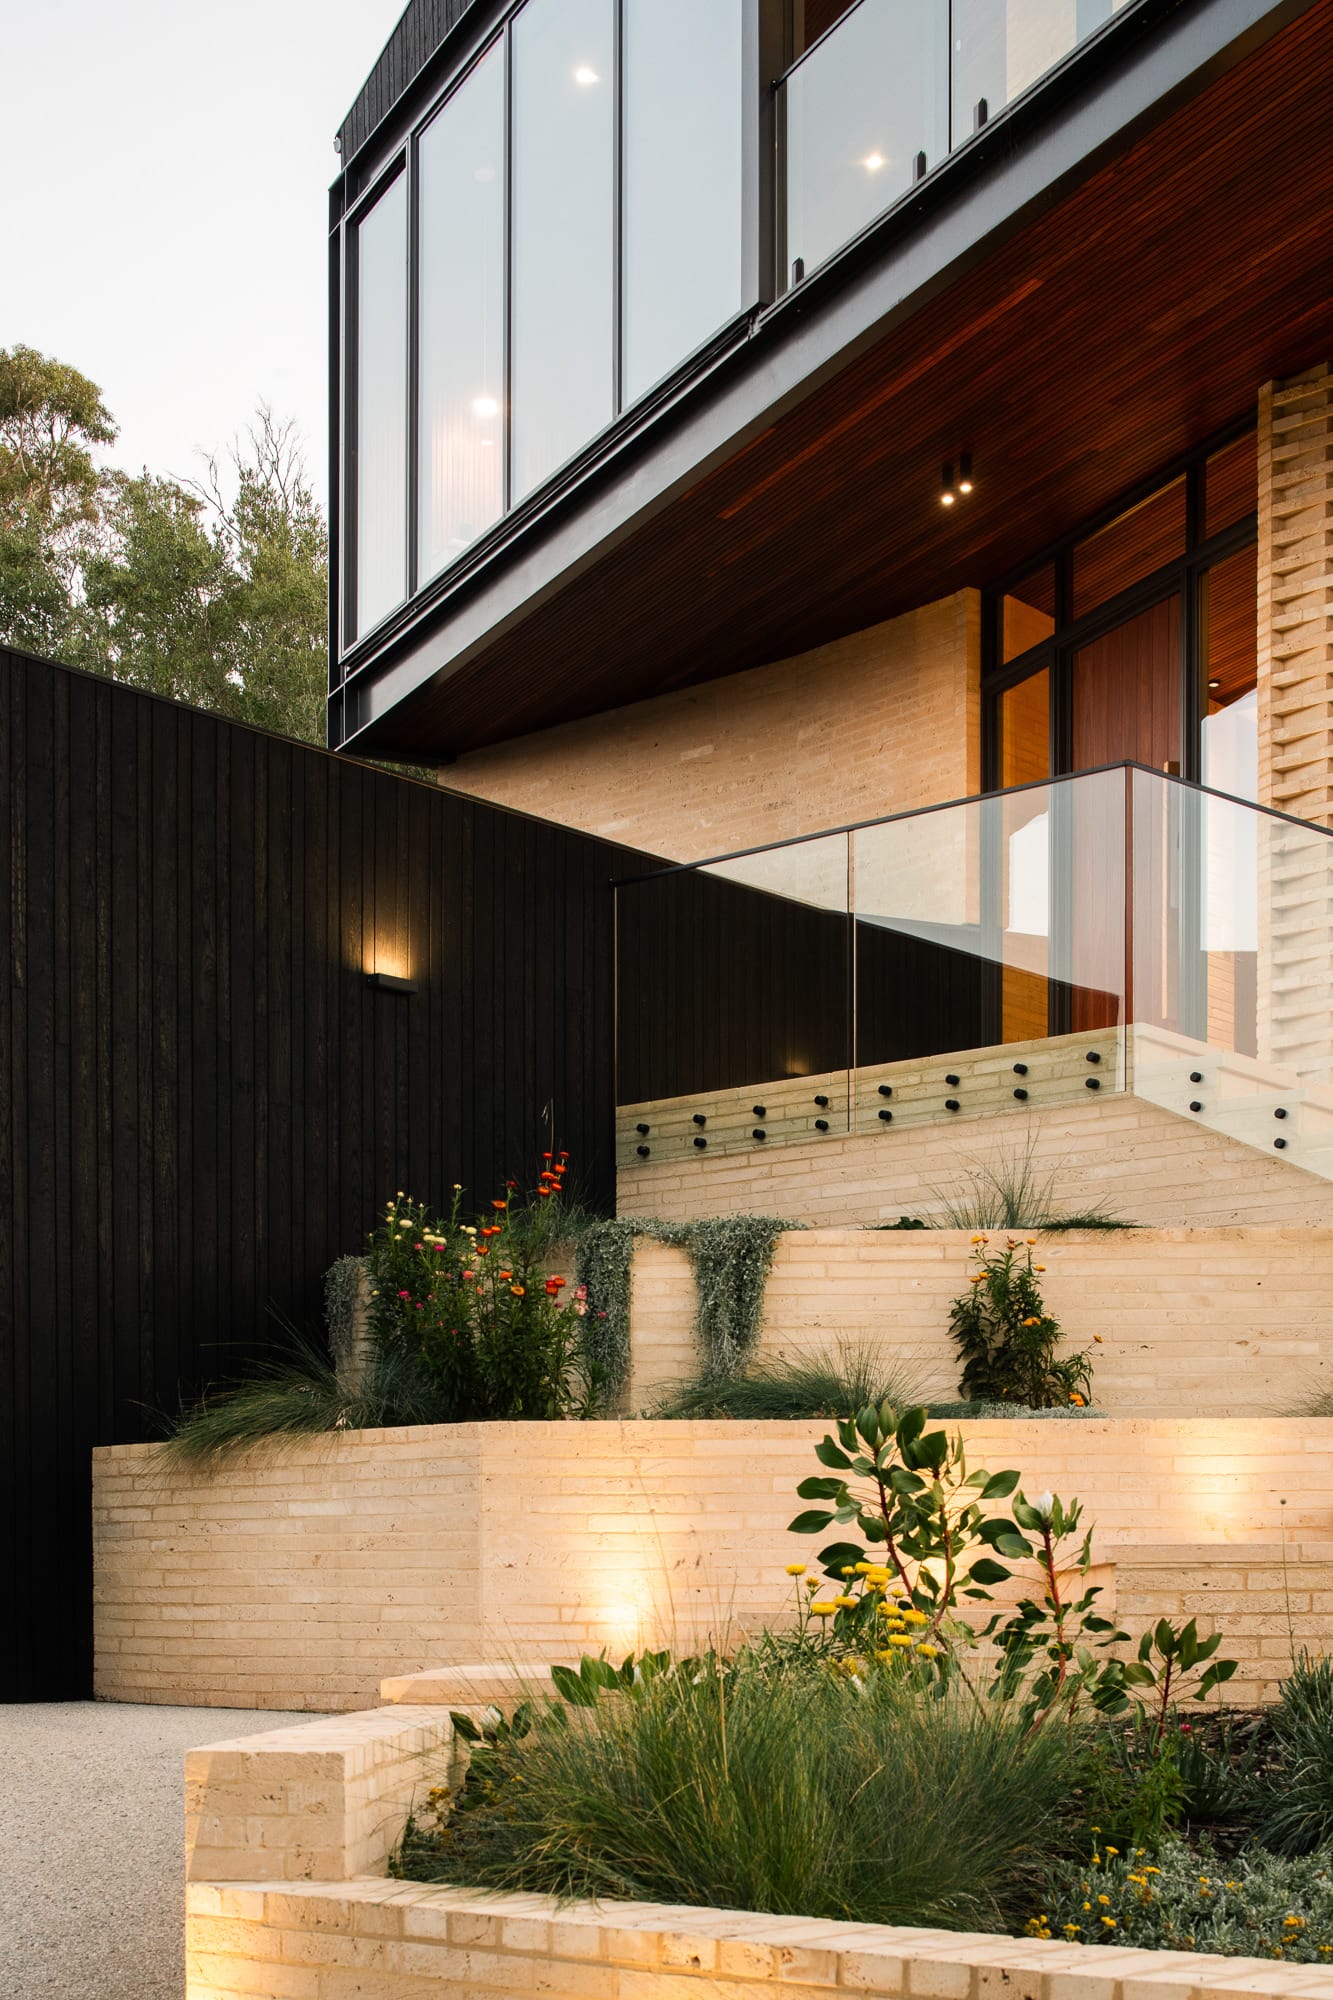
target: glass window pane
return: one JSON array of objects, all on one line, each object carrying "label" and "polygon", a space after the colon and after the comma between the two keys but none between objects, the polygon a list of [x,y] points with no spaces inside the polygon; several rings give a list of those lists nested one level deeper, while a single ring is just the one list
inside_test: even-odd
[{"label": "glass window pane", "polygon": [[401,173],[358,226],[356,256],[357,322],[355,458],[353,485],[356,498],[356,633],[364,633],[405,598],[407,587],[407,531],[406,458],[407,428],[407,222],[406,177]]},{"label": "glass window pane", "polygon": [[1050,774],[1049,741],[1049,672],[1044,669],[1002,693],[997,706],[1000,752],[1000,785],[1007,788],[1046,779]]},{"label": "glass window pane", "polygon": [[954,55],[952,144],[958,145],[978,127],[978,105],[984,100],[987,118],[993,116],[1076,47],[1079,41],[1109,20],[1129,0],[953,0]]},{"label": "glass window pane", "polygon": [[419,576],[435,574],[501,515],[503,499],[504,48],[498,43],[450,98],[419,142]]},{"label": "glass window pane", "polygon": [[1048,564],[1010,589],[1002,599],[1001,659],[1005,664],[1050,637],[1055,629],[1056,586],[1054,564]]},{"label": "glass window pane", "polygon": [[1200,606],[1201,665],[1204,677],[1201,770],[1204,785],[1248,800],[1258,800],[1257,669],[1257,548],[1251,544],[1211,568],[1201,579]]},{"label": "glass window pane", "polygon": [[799,56],[856,4],[856,0],[794,0],[794,39],[793,56]]},{"label": "glass window pane", "polygon": [[599,431],[612,417],[614,64],[612,0],[528,0],[513,28],[513,137],[512,420],[513,496],[528,493]]},{"label": "glass window pane", "polygon": [[633,401],[743,307],[742,296],[742,0],[628,0],[624,12],[624,211],[623,222],[624,402]]},{"label": "glass window pane", "polygon": [[1185,480],[1181,477],[1117,518],[1074,549],[1073,614],[1077,619],[1185,553],[1186,519]]},{"label": "glass window pane", "polygon": [[1250,432],[1207,459],[1205,479],[1205,538],[1210,537],[1256,510],[1257,504],[1257,436]]},{"label": "glass window pane", "polygon": [[907,191],[915,178],[918,152],[930,167],[947,151],[947,8],[943,0],[864,0],[786,79],[788,180],[787,249],[789,272],[799,259],[807,273]]}]

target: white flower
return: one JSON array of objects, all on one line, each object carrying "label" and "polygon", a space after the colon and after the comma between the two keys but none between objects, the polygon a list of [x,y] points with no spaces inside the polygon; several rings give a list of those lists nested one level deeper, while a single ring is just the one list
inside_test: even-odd
[{"label": "white flower", "polygon": [[1050,1490],[1029,1498],[1028,1504],[1044,1522],[1049,1523],[1053,1513],[1054,1497]]}]

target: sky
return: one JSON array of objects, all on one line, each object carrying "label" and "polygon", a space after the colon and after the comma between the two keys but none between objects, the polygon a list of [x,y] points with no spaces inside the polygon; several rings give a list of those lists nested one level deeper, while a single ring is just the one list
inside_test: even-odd
[{"label": "sky", "polygon": [[0,348],[25,343],[74,366],[98,383],[121,432],[108,463],[197,479],[207,452],[223,454],[262,400],[299,425],[312,482],[322,502],[327,490],[327,190],[338,169],[333,137],[395,24],[404,0],[0,0],[0,48],[7,193],[0,207]]}]

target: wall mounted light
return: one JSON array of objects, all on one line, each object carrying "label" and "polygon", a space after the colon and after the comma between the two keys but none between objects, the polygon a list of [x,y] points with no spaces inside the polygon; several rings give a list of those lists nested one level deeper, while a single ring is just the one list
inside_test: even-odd
[{"label": "wall mounted light", "polygon": [[888,1109],[881,1109],[878,1114],[879,1120],[885,1123],[892,1122],[894,1113]]},{"label": "wall mounted light", "polygon": [[970,451],[965,451],[960,456],[959,464],[958,491],[965,496],[974,490],[972,474],[972,459]]},{"label": "wall mounted light", "polygon": [[892,1086],[885,1084],[881,1084],[878,1088],[878,1094],[885,1098],[892,1097]]},{"label": "wall mounted light", "polygon": [[829,1104],[829,1096],[822,1094],[816,1094],[814,1101],[819,1108],[827,1108]]},{"label": "wall mounted light", "polygon": [[409,978],[379,971],[372,971],[366,975],[367,985],[380,990],[406,994],[416,993],[418,983]]},{"label": "wall mounted light", "polygon": [[951,507],[955,504],[956,496],[954,485],[953,465],[951,461],[945,463],[942,469],[941,481],[940,504],[946,507]]},{"label": "wall mounted light", "polygon": [[830,1129],[828,1120],[821,1118],[815,1120],[815,1129],[822,1132],[826,1132]]}]

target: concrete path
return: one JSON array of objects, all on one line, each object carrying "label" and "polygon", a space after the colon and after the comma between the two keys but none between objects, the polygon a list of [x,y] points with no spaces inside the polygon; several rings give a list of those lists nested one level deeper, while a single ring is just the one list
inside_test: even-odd
[{"label": "concrete path", "polygon": [[0,2000],[180,2000],[183,1993],[183,1753],[187,1748],[314,1718],[269,1711],[74,1703],[0,1706]]}]

